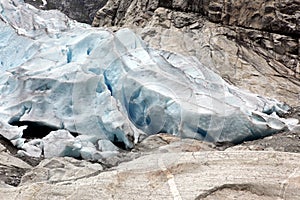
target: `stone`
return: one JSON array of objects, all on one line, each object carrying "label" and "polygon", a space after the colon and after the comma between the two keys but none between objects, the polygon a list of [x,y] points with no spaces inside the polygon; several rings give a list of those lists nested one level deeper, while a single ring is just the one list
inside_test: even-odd
[{"label": "stone", "polygon": [[22,176],[29,170],[33,167],[19,158],[18,158],[9,153],[4,151],[0,151],[0,187],[5,188],[10,188],[13,186],[17,186],[20,184]]},{"label": "stone", "polygon": [[30,165],[20,159],[13,156],[9,153],[3,152],[1,152],[0,156],[1,166],[12,167],[20,168],[25,169],[30,169],[31,167]]},{"label": "stone", "polygon": [[153,153],[157,153],[161,152],[164,153],[168,152],[172,153],[179,152],[177,153],[184,152],[190,152],[207,151],[211,151],[216,150],[216,148],[214,144],[202,141],[191,139],[184,139],[174,136],[167,134],[156,134],[148,137],[143,140],[135,146],[134,151],[134,152]]},{"label": "stone", "polygon": [[[99,173],[88,173],[84,176],[70,178],[55,176],[55,174],[60,174],[59,170],[64,170],[61,165],[54,164],[56,169],[52,169],[55,179],[52,181],[47,179],[43,180],[35,180],[27,182],[22,182],[22,185],[14,188],[6,188],[0,187],[0,193],[9,200],[19,198],[26,200],[31,199],[56,198],[59,197],[63,199],[74,199],[80,197],[86,199],[161,199],[213,199],[217,198],[226,199],[231,199],[231,197],[240,197],[246,199],[253,199],[257,198],[270,200],[275,198],[294,199],[300,198],[299,183],[300,173],[299,169],[300,155],[293,153],[251,151],[237,151],[227,152],[210,151],[206,152],[164,153],[143,156],[130,162],[122,163],[118,166],[107,171]],[[39,174],[37,168],[31,171]],[[38,175],[41,177],[46,175]]]},{"label": "stone", "polygon": [[5,146],[0,143],[0,152],[6,151],[7,150]]},{"label": "stone", "polygon": [[69,157],[55,157],[57,158],[46,159],[42,160],[39,165],[35,167],[30,171],[24,174],[21,181],[21,185],[27,185],[31,183],[42,182],[49,182],[56,183],[65,181],[69,181],[81,179],[98,174],[104,169],[100,164],[96,163],[92,163],[85,161],[79,160]]},{"label": "stone", "polygon": [[25,0],[25,2],[34,6],[40,9],[50,10],[54,9],[59,10],[64,13],[69,17],[78,21],[91,24],[95,15],[98,10],[106,4],[107,0],[96,0],[98,1],[90,0],[75,0],[77,1],[71,0],[47,0],[45,5],[45,0]]},{"label": "stone", "polygon": [[298,130],[294,129],[296,130],[284,132],[273,135],[273,136],[260,139],[257,140],[244,142],[238,145],[227,148],[226,149],[225,151],[231,151],[246,150],[257,151],[255,150],[262,151],[278,151],[289,152],[300,153],[300,129]]}]

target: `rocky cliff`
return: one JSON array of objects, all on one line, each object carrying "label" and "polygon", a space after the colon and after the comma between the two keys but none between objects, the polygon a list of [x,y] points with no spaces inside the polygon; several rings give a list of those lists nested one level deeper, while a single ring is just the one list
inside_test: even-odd
[{"label": "rocky cliff", "polygon": [[42,0],[23,0],[27,3],[31,4],[36,7],[40,9],[50,10],[55,9],[60,10],[71,18],[84,23],[92,23],[94,16],[98,9],[102,7],[106,4],[107,0],[96,0],[98,1],[92,0],[46,0],[48,1]]}]

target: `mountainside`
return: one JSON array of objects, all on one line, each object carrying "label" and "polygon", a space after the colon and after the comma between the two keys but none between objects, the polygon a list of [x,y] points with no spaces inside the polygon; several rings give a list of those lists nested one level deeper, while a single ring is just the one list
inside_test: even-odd
[{"label": "mountainside", "polygon": [[87,23],[91,24],[95,15],[99,8],[103,7],[107,2],[107,0],[23,0],[27,3],[31,4],[40,9],[47,10],[56,9],[61,11],[67,15],[71,18],[76,20],[80,22]]}]

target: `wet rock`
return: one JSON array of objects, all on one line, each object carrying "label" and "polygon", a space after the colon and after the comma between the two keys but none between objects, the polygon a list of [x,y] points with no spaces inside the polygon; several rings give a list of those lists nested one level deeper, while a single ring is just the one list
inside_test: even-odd
[{"label": "wet rock", "polygon": [[[190,1],[182,0],[171,0],[167,1],[159,0],[138,0],[124,1],[120,0],[116,1],[108,0],[107,4],[100,10],[110,10],[111,15],[117,17],[112,19],[114,19],[114,23],[118,24],[126,18],[127,21],[130,16],[127,14],[131,13],[131,17],[133,17],[133,10],[138,11],[135,15],[140,15],[141,12],[148,11],[153,11],[160,7],[166,8],[171,10],[189,13],[198,13],[207,17],[211,21],[228,25],[249,28],[259,30],[265,30],[269,32],[278,32],[284,35],[292,35],[299,36],[300,32],[299,19],[298,15],[300,7],[300,3],[295,0],[291,0],[283,2],[279,0],[273,1],[272,2],[258,1],[253,2],[246,0],[225,1],[221,0],[203,1],[194,0]],[[95,21],[98,18],[107,16],[97,14]]]},{"label": "wet rock", "polygon": [[67,15],[71,18],[76,20],[80,22],[89,23],[89,24],[92,22],[96,12],[98,10],[103,6],[104,6],[107,1],[108,0],[96,0],[98,1],[90,0],[46,0],[48,1],[42,0],[25,0],[25,2],[30,4],[38,8],[50,10],[51,9],[56,9],[61,11]]},{"label": "wet rock", "polygon": [[296,130],[294,131],[284,132],[273,135],[265,138],[252,141],[245,142],[239,145],[227,148],[226,151],[232,151],[230,150],[236,151],[240,150],[261,151],[276,151],[291,152],[300,153],[300,130]]}]

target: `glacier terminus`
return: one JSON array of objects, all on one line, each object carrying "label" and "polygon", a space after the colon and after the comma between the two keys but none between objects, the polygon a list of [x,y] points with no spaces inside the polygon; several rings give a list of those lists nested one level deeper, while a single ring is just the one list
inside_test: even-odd
[{"label": "glacier terminus", "polygon": [[118,153],[119,148],[130,149],[141,140],[151,134],[164,133],[172,134],[180,137],[191,138],[213,142],[228,142],[237,143],[266,136],[298,126],[298,120],[278,117],[289,110],[289,106],[279,101],[242,90],[226,82],[217,74],[202,64],[195,57],[186,57],[175,53],[153,49],[142,41],[140,37],[127,28],[114,32],[108,29],[91,27],[69,19],[57,10],[43,11],[26,4],[21,0],[0,0],[0,134],[20,149],[19,153],[38,157],[66,156],[81,157],[88,160],[95,160]]}]

